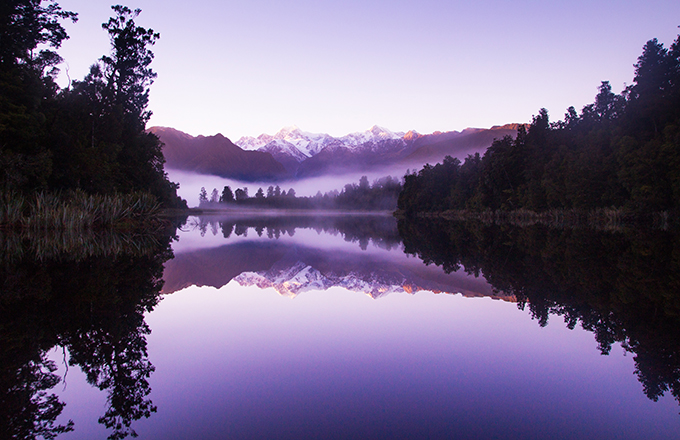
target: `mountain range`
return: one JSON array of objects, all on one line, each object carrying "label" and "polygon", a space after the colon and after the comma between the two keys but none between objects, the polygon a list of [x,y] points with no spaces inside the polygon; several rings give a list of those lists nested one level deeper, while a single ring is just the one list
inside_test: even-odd
[{"label": "mountain range", "polygon": [[409,168],[417,169],[428,163],[440,162],[447,155],[464,159],[467,155],[477,153],[483,154],[494,140],[508,135],[514,137],[520,124],[509,124],[488,129],[469,128],[462,131],[438,132],[426,135],[411,131],[405,133],[392,131],[375,125],[365,132],[352,133],[341,137],[305,132],[294,126],[284,128],[274,135],[263,134],[257,137],[243,137],[234,143],[222,135],[194,137],[172,128],[162,127],[153,127],[148,130],[157,135],[164,144],[163,150],[168,168],[177,169],[247,181],[273,181],[299,179],[330,174],[342,174],[346,172],[367,172],[384,170],[387,174],[394,172],[401,174]]}]

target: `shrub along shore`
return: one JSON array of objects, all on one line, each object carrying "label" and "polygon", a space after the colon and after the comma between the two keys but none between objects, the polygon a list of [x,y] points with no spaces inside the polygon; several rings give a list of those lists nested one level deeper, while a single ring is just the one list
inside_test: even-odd
[{"label": "shrub along shore", "polygon": [[145,230],[160,229],[163,225],[161,205],[153,195],[138,192],[129,194],[93,195],[78,190],[59,193],[40,192],[32,194],[8,193],[0,195],[0,229],[5,230],[32,231],[78,231],[108,229],[125,230],[141,229]]}]

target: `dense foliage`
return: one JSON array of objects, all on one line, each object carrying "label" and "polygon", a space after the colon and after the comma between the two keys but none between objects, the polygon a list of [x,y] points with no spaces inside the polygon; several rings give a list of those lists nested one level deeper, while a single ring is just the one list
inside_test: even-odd
[{"label": "dense foliage", "polygon": [[585,106],[579,115],[573,107],[569,108],[563,121],[550,123],[546,109],[542,109],[527,127],[520,127],[516,138],[506,137],[496,140],[483,156],[468,156],[464,163],[448,156],[440,165],[426,165],[419,173],[405,176],[404,190],[399,199],[399,209],[408,215],[418,212],[456,210],[531,210],[570,209],[585,210],[614,207],[633,212],[667,211],[680,209],[680,35],[668,50],[655,39],[647,42],[636,64],[634,82],[619,95],[614,93],[607,81],[602,82],[594,103]]},{"label": "dense foliage", "polygon": [[164,160],[159,139],[144,130],[151,113],[147,110],[149,87],[156,75],[149,67],[154,55],[149,48],[159,38],[159,34],[136,25],[134,20],[141,11],[113,5],[114,16],[101,26],[110,36],[112,51],[91,66],[90,73],[81,81],[75,81],[65,89],[60,89],[55,82],[57,64],[63,60],[55,51],[68,36],[60,22],[66,19],[76,20],[76,13],[64,11],[52,0],[7,0],[0,8],[0,191],[7,193],[79,189],[92,194],[129,193],[139,191],[151,193],[166,206],[181,206],[182,202],[176,195],[177,185],[169,182],[163,170]]}]

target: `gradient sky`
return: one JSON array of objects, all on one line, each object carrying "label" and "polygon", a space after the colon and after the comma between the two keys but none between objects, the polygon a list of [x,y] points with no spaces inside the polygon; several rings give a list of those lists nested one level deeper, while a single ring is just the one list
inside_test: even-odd
[{"label": "gradient sky", "polygon": [[[397,131],[415,130],[425,133],[530,121],[542,106],[548,109],[552,120],[562,119],[568,105],[578,108],[593,101],[601,80],[609,80],[617,93],[633,79],[633,66],[646,40],[656,37],[668,48],[680,30],[680,3],[676,0],[618,1],[481,0],[471,1],[354,0],[344,1],[306,0],[197,0],[190,3],[174,0],[137,0],[127,6],[143,9],[137,23],[161,33],[161,38],[153,48],[156,57],[152,67],[159,75],[151,90],[150,108],[154,113],[149,125],[170,126],[194,135],[222,133],[234,141],[245,135],[273,134],[286,125],[296,125],[305,130],[339,136],[366,129],[376,124]],[[94,61],[109,51],[108,37],[100,26],[111,15],[110,2],[87,0],[57,0],[64,9],[80,13],[78,23],[66,26],[71,37],[61,48],[71,79],[82,79]],[[66,66],[62,65],[61,85],[67,85]]]}]

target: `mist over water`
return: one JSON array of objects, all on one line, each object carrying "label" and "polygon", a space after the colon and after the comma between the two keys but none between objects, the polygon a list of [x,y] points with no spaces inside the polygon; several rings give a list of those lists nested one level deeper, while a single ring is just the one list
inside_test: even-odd
[{"label": "mist over water", "polygon": [[407,170],[398,167],[366,171],[354,171],[348,170],[345,174],[314,177],[298,180],[289,180],[277,182],[247,182],[210,175],[201,174],[173,169],[166,169],[170,181],[181,184],[177,194],[186,200],[190,207],[198,206],[200,189],[204,186],[209,195],[214,187],[220,194],[224,186],[229,186],[233,189],[247,187],[249,196],[253,197],[260,186],[265,192],[269,186],[278,186],[287,192],[290,188],[294,189],[297,197],[314,196],[319,190],[322,194],[334,190],[341,191],[346,184],[358,183],[362,176],[367,176],[370,183],[378,179],[389,175],[401,180]]}]

